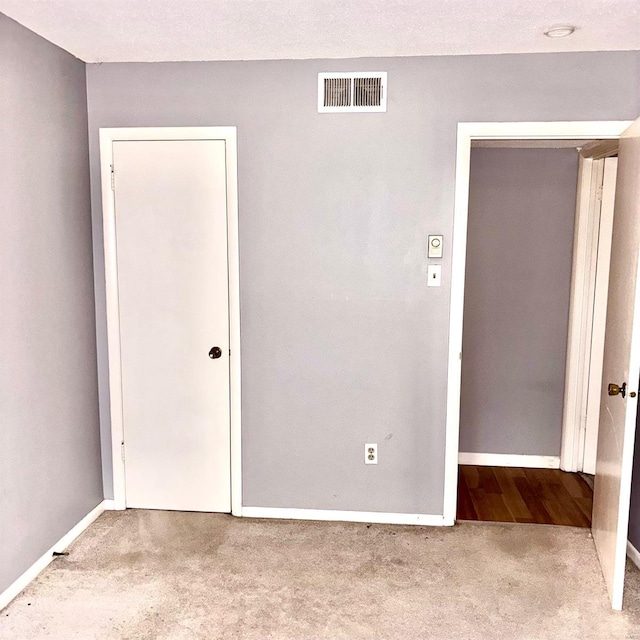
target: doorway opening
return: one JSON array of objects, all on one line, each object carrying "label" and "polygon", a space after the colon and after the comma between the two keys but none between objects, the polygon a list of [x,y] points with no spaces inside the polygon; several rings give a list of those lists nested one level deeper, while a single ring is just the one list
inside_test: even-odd
[{"label": "doorway opening", "polygon": [[[458,124],[454,228],[452,258],[449,356],[447,407],[447,427],[445,489],[445,520],[455,522],[458,492],[463,330],[465,303],[465,265],[467,245],[471,143],[478,140],[563,140],[602,141],[620,140],[619,173],[616,185],[616,213],[613,231],[610,268],[612,282],[628,281],[633,289],[638,275],[628,269],[636,264],[638,250],[637,203],[635,198],[640,150],[640,123],[622,122],[462,123]],[[597,450],[598,470],[596,474],[592,530],[599,559],[614,609],[621,609],[622,599],[632,457],[632,451],[637,389],[632,389],[629,402],[624,401],[625,385],[608,384],[609,396],[618,395],[623,401],[609,399],[606,392],[601,396],[601,419],[607,424],[606,429],[601,426]],[[635,340],[636,318],[640,318],[640,303],[628,295],[628,289],[616,285],[611,288],[607,301],[607,330],[604,348],[603,377],[610,381],[629,377],[636,380],[639,357]],[[535,311],[528,322],[535,331],[537,315]],[[519,389],[507,385],[502,391],[517,393]],[[524,468],[541,465],[513,464]]]},{"label": "doorway opening", "polygon": [[[592,485],[574,472],[586,470],[594,474],[599,410],[615,179],[617,140],[593,141],[565,140],[478,140],[471,143],[460,420],[458,519],[565,525],[583,527],[591,526]],[[608,157],[592,158],[594,152]]]}]

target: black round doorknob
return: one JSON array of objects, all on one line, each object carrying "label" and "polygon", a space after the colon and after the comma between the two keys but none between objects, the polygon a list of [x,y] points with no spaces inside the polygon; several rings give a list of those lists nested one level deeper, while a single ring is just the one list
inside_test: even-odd
[{"label": "black round doorknob", "polygon": [[219,347],[215,346],[213,347],[212,347],[208,354],[211,359],[216,359],[221,357],[222,353],[221,349]]}]

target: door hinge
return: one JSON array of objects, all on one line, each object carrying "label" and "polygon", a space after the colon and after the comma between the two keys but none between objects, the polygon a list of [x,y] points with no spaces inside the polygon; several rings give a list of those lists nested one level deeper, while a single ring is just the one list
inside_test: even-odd
[{"label": "door hinge", "polygon": [[125,445],[123,441],[121,444],[121,456],[123,463],[125,460]]},{"label": "door hinge", "polygon": [[231,356],[231,349],[229,349],[229,356]]},{"label": "door hinge", "polygon": [[111,187],[112,191],[115,191],[115,178],[114,167],[115,166],[111,165]]}]

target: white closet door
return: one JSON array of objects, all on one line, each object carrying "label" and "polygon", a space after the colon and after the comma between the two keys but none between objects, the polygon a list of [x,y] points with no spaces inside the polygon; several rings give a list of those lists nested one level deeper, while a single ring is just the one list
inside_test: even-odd
[{"label": "white closet door", "polygon": [[160,140],[156,141],[117,141],[113,143],[118,279],[120,315],[126,501],[127,507],[159,509],[230,512],[229,312],[227,255],[225,142],[220,140]]}]

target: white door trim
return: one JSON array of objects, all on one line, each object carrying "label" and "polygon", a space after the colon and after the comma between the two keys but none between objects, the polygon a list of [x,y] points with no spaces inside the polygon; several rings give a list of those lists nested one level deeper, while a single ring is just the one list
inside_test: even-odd
[{"label": "white door trim", "polygon": [[617,158],[584,158],[580,155],[570,302],[565,384],[565,395],[561,455],[561,468],[565,471],[594,473],[598,426],[606,312]]},{"label": "white door trim", "polygon": [[114,509],[126,508],[125,485],[125,469],[122,457],[123,427],[123,410],[121,368],[121,356],[117,266],[116,253],[116,229],[114,193],[112,189],[111,168],[113,164],[113,141],[161,140],[225,140],[227,181],[227,233],[228,255],[230,356],[230,429],[231,451],[231,495],[232,515],[242,516],[241,431],[241,392],[239,265],[238,239],[237,152],[237,127],[218,127],[100,128],[100,152],[105,264],[107,330],[111,420],[111,442],[113,473]]},{"label": "white door trim", "polygon": [[586,424],[590,357],[591,353],[596,271],[601,205],[601,186],[604,173],[604,159],[595,160],[580,156],[574,234],[566,364],[562,438],[560,460],[562,470],[572,472],[583,471],[584,443]]},{"label": "white door trim", "polygon": [[631,121],[606,121],[568,122],[470,122],[458,123],[457,142],[451,285],[446,426],[444,499],[444,518],[448,521],[455,521],[457,498],[462,342],[469,188],[471,144],[473,140],[607,139],[616,138],[630,125]]},{"label": "white door trim", "polygon": [[593,319],[591,330],[591,360],[587,378],[584,383],[587,389],[586,421],[581,452],[582,472],[595,475],[601,398],[601,390],[609,283],[612,238],[618,158],[603,158],[604,165],[599,232],[594,290]]}]

